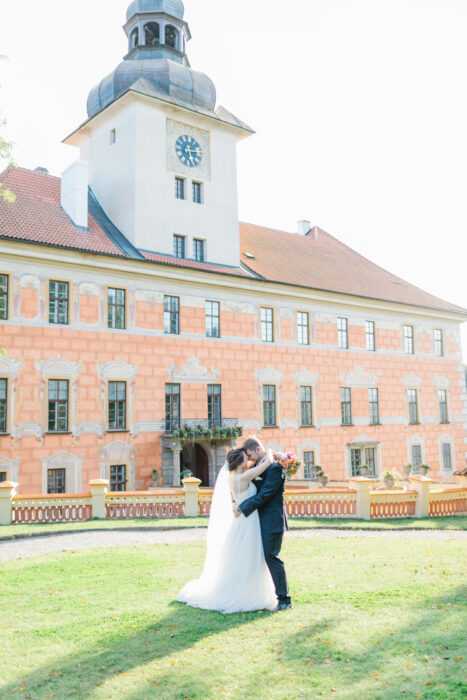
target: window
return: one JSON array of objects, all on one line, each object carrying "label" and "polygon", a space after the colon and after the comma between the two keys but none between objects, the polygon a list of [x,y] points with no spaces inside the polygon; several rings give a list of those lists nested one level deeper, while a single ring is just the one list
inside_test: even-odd
[{"label": "window", "polygon": [[375,323],[376,322],[370,321],[366,321],[365,328],[366,326],[366,349],[369,351],[376,351]]},{"label": "window", "polygon": [[276,387],[273,385],[263,385],[263,403],[264,425],[266,427],[276,426]]},{"label": "window", "polygon": [[109,381],[108,386],[108,429],[113,431],[126,430],[126,402],[127,386],[125,381]]},{"label": "window", "polygon": [[443,443],[442,446],[443,470],[447,472],[452,471],[452,458],[451,443]]},{"label": "window", "polygon": [[47,469],[47,494],[64,494],[66,491],[66,474],[65,469]]},{"label": "window", "polygon": [[0,275],[0,320],[8,320],[8,285],[9,279],[7,275]]},{"label": "window", "polygon": [[160,28],[158,23],[154,22],[149,22],[144,26],[145,40],[145,46],[155,46],[159,45],[160,41]]},{"label": "window", "polygon": [[315,465],[315,455],[314,451],[306,451],[303,456],[304,468],[304,479],[316,481],[316,478],[314,469]]},{"label": "window", "polygon": [[7,399],[8,379],[0,379],[0,433],[7,433]]},{"label": "window", "polygon": [[414,354],[414,330],[413,326],[404,326],[404,348],[406,354]]},{"label": "window", "polygon": [[194,239],[193,246],[193,255],[194,259],[198,262],[205,262],[205,242],[200,239]]},{"label": "window", "polygon": [[348,349],[349,346],[348,341],[348,319],[340,317],[338,320],[338,347],[341,349]]},{"label": "window", "polygon": [[130,50],[135,48],[138,46],[139,42],[139,30],[137,26],[131,33],[130,38]]},{"label": "window", "polygon": [[274,342],[273,319],[273,309],[269,308],[261,308],[261,340],[265,342]]},{"label": "window", "polygon": [[208,385],[208,419],[209,427],[220,427],[222,423],[222,392],[221,385]]},{"label": "window", "polygon": [[351,392],[351,388],[341,388],[341,415],[342,425],[352,425],[352,415]]},{"label": "window", "polygon": [[114,127],[110,132],[110,145],[114,145],[116,142],[116,130]]},{"label": "window", "polygon": [[419,472],[419,468],[423,462],[422,461],[422,450],[421,445],[412,445],[411,450],[413,473],[416,474]]},{"label": "window", "polygon": [[305,312],[297,312],[297,319],[298,339],[298,343],[304,345],[308,345],[310,340],[309,335],[309,314]]},{"label": "window", "polygon": [[374,447],[360,447],[356,448],[351,448],[350,455],[351,453],[351,471],[352,477],[359,476],[359,471],[361,466],[364,465],[368,467],[368,476],[372,477],[376,477],[376,451]]},{"label": "window", "polygon": [[434,335],[435,355],[439,357],[444,356],[444,346],[443,331],[440,329],[434,329]]},{"label": "window", "polygon": [[372,425],[377,425],[380,423],[379,406],[379,389],[371,388],[368,390],[369,394],[370,423]]},{"label": "window", "polygon": [[418,393],[416,389],[408,389],[409,415],[409,424],[419,424],[418,407]]},{"label": "window", "polygon": [[68,404],[69,384],[68,380],[49,380],[48,387],[48,432],[68,432]]},{"label": "window", "polygon": [[175,180],[175,196],[177,199],[184,200],[185,198],[185,180],[182,178],[176,177]]},{"label": "window", "polygon": [[220,338],[220,303],[215,301],[206,301],[206,337]]},{"label": "window", "polygon": [[0,483],[3,482],[5,482],[7,479],[7,472],[0,472]]},{"label": "window", "polygon": [[127,480],[126,477],[126,465],[110,465],[110,492],[122,492],[126,491]]},{"label": "window", "polygon": [[185,236],[175,235],[173,237],[173,246],[174,256],[179,259],[185,259]]},{"label": "window", "polygon": [[164,298],[164,332],[167,334],[179,334],[180,330],[179,317],[179,307],[180,305],[178,297],[166,296]]},{"label": "window", "polygon": [[192,192],[193,202],[196,203],[201,204],[202,202],[202,183],[198,182],[193,182],[192,185]]},{"label": "window", "polygon": [[51,280],[49,283],[49,323],[54,324],[67,325],[68,323],[69,284],[66,282],[60,282]]},{"label": "window", "polygon": [[449,423],[448,416],[448,409],[447,390],[438,390],[438,396],[440,415],[440,423]]},{"label": "window", "polygon": [[124,330],[126,326],[126,291],[121,289],[108,288],[108,328]]},{"label": "window", "polygon": [[178,33],[176,29],[171,25],[167,25],[165,29],[165,44],[172,48],[177,48],[177,37]]},{"label": "window", "polygon": [[301,426],[313,426],[312,398],[312,387],[308,386],[300,386],[301,402]]},{"label": "window", "polygon": [[180,384],[166,384],[165,391],[165,413],[166,431],[172,431],[180,428],[181,418],[181,399]]}]

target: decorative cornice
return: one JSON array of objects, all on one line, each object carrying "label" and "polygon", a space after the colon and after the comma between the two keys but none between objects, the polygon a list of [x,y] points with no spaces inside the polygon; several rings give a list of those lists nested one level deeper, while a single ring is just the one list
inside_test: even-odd
[{"label": "decorative cornice", "polygon": [[188,359],[187,365],[182,365],[178,371],[175,365],[170,366],[167,370],[170,378],[173,382],[180,383],[215,383],[218,379],[220,372],[221,371],[214,367],[211,368],[211,374],[209,373],[209,369],[201,364],[200,358],[196,356],[193,356]]}]

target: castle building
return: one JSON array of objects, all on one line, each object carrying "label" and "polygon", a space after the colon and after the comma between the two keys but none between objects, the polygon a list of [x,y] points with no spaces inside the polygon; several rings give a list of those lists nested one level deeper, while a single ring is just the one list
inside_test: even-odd
[{"label": "castle building", "polygon": [[459,327],[467,318],[466,310],[430,295],[377,266],[308,221],[299,221],[298,232],[291,233],[238,222],[236,142],[252,135],[251,128],[225,108],[216,105],[216,91],[211,79],[191,68],[185,50],[191,35],[181,0],[134,0],[129,7],[124,27],[129,49],[122,63],[92,90],[88,99],[88,119],[64,140],[79,150],[79,159],[57,179],[43,169],[8,168],[0,180],[17,195],[15,203],[0,201],[0,349],[0,479],[18,482],[21,493],[82,492],[91,478],[108,478],[113,490],[145,490],[157,469],[163,486],[179,485],[181,472],[188,468],[207,485],[213,485],[227,448],[253,432],[268,445],[295,450],[304,461],[302,479],[313,480],[318,463],[333,481],[355,476],[363,463],[375,478],[406,463],[430,465],[435,478],[447,479],[466,462],[467,400]]}]

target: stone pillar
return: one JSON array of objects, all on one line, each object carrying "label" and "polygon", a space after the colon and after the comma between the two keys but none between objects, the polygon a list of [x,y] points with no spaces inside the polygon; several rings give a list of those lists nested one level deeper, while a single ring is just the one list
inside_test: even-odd
[{"label": "stone pillar", "polygon": [[371,520],[370,494],[373,483],[373,481],[364,477],[353,477],[349,479],[351,487],[357,491],[356,516],[358,519]]},{"label": "stone pillar", "polygon": [[180,480],[181,476],[180,469],[180,455],[182,450],[181,447],[173,447],[173,486],[179,489],[180,485]]},{"label": "stone pillar", "polygon": [[429,517],[430,507],[430,485],[434,482],[431,478],[423,476],[416,476],[412,477],[409,477],[409,481],[413,489],[417,491],[417,496],[415,517],[420,518]]},{"label": "stone pillar", "polygon": [[109,480],[96,479],[89,482],[91,488],[92,506],[93,518],[106,519],[106,495],[108,491]]},{"label": "stone pillar", "polygon": [[0,525],[10,525],[11,523],[12,500],[14,495],[15,495],[18,484],[12,482],[6,481],[0,483]]},{"label": "stone pillar", "polygon": [[185,517],[197,517],[199,514],[199,508],[198,499],[199,487],[202,481],[193,477],[190,477],[183,480],[183,487],[185,491]]}]

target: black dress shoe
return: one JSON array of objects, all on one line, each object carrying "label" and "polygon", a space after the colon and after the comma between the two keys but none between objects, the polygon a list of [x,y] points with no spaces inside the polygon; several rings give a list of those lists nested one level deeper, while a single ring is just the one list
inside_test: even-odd
[{"label": "black dress shoe", "polygon": [[294,608],[293,607],[291,602],[281,601],[278,604],[277,609],[276,607],[275,612],[279,612],[284,611],[290,609]]}]

